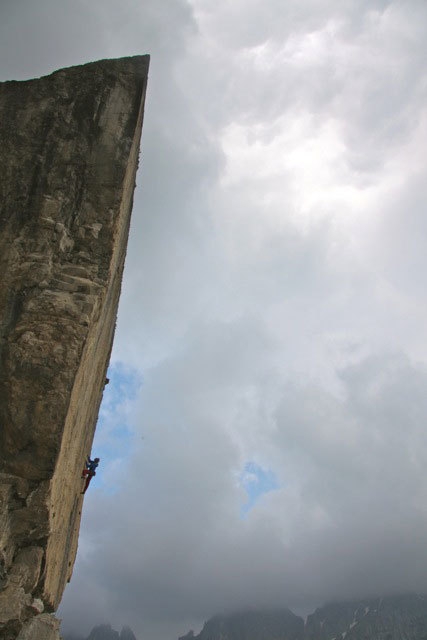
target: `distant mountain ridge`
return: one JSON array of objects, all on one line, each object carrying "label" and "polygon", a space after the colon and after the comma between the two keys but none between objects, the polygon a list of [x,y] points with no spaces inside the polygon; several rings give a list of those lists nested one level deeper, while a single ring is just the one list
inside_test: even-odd
[{"label": "distant mountain ridge", "polygon": [[427,596],[414,594],[381,598],[371,598],[355,601],[329,604],[319,608],[304,621],[301,617],[295,615],[289,609],[273,610],[257,610],[215,616],[206,622],[201,632],[196,636],[192,631],[178,640],[427,640]]},{"label": "distant mountain ridge", "polygon": [[127,626],[123,627],[120,633],[113,629],[110,624],[102,624],[94,627],[87,638],[85,638],[71,634],[63,634],[63,640],[137,640],[132,630]]},{"label": "distant mountain ridge", "polygon": [[206,622],[201,632],[195,637],[192,631],[178,639],[181,640],[278,640],[282,638],[289,640],[298,640],[303,639],[304,621],[288,609],[280,610],[238,612],[226,615],[217,615]]}]

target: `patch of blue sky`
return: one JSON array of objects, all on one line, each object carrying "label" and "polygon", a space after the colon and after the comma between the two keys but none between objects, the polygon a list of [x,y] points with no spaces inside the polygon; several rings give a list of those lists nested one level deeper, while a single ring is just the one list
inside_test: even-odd
[{"label": "patch of blue sky", "polygon": [[136,435],[135,414],[135,407],[143,381],[140,372],[129,367],[119,362],[110,365],[107,375],[109,382],[105,387],[98,420],[92,451],[92,456],[100,456],[101,462],[97,475],[93,482],[96,488],[108,494],[115,494],[118,489],[118,479],[130,458],[133,450]]},{"label": "patch of blue sky", "polygon": [[109,367],[107,374],[109,381],[105,388],[100,414],[106,410],[113,410],[122,404],[124,400],[132,400],[137,397],[142,385],[142,376],[140,372],[120,362],[116,362]]},{"label": "patch of blue sky", "polygon": [[240,482],[247,494],[247,502],[241,506],[241,516],[246,517],[249,512],[261,498],[263,495],[281,488],[276,475],[271,469],[266,469],[253,461],[248,461],[245,465],[240,477]]}]

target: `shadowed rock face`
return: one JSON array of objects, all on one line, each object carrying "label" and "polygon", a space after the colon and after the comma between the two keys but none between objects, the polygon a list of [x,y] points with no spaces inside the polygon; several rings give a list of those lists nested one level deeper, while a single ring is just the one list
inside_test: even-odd
[{"label": "shadowed rock face", "polygon": [[0,638],[15,638],[27,620],[19,638],[46,638],[47,632],[30,631],[38,625],[31,618],[36,615],[44,625],[50,623],[46,613],[57,608],[66,582],[70,579],[76,553],[82,501],[80,476],[85,456],[90,452],[113,339],[125,255],[138,159],[149,58],[141,56],[116,60],[107,60],[58,71],[50,76],[25,82],[0,83],[0,582]]}]

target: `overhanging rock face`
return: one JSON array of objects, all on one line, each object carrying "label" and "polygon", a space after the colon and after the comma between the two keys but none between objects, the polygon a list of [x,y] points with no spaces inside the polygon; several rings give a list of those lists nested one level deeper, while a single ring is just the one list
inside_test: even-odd
[{"label": "overhanging rock face", "polygon": [[[138,160],[149,60],[148,56],[107,60],[62,70],[38,80],[0,83],[0,639],[43,637],[36,629],[46,625],[46,613],[56,610],[66,583],[70,579],[76,553],[83,496],[80,477],[84,458],[90,452],[114,334]],[[40,624],[35,624],[34,616],[41,616]]]}]

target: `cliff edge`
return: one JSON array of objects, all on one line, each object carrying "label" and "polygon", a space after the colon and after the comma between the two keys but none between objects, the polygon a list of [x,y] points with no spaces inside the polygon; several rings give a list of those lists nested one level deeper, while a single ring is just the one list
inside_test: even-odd
[{"label": "cliff edge", "polygon": [[0,639],[57,638],[57,622],[50,614],[58,607],[66,582],[71,578],[76,553],[83,496],[80,476],[85,456],[90,452],[113,339],[131,213],[142,126],[149,59],[148,55],[114,60],[106,60],[61,70],[37,80],[0,83],[0,560]]}]

